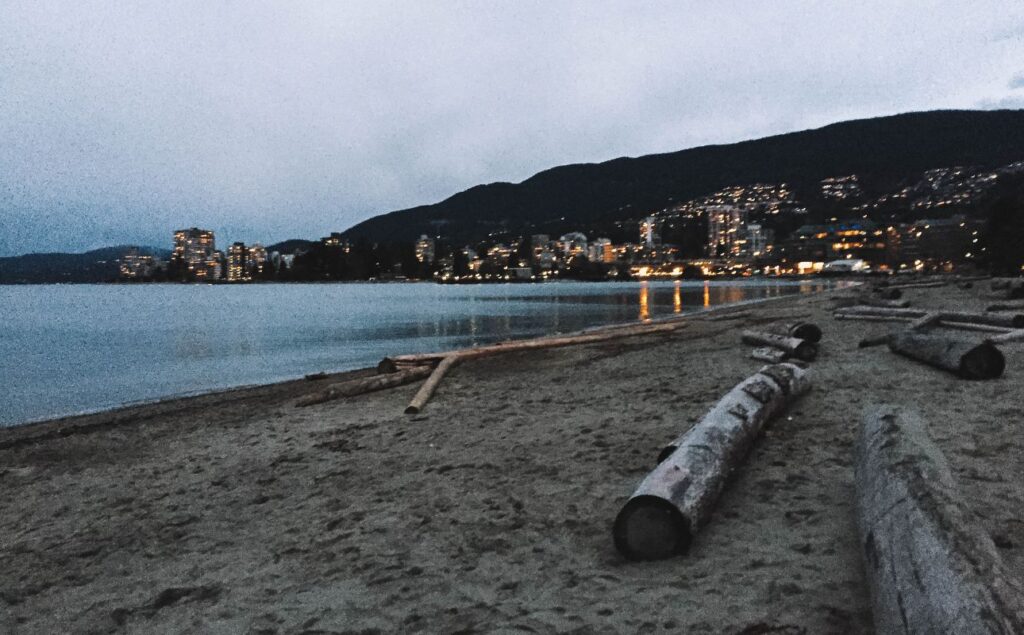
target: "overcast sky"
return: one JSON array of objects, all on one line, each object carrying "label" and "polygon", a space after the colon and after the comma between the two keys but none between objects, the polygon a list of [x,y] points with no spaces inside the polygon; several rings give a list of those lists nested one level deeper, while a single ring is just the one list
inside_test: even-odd
[{"label": "overcast sky", "polygon": [[80,250],[128,242],[170,247],[172,229],[196,225],[216,230],[219,247],[236,240],[269,243],[292,237],[316,238],[382,212],[436,201],[481,182],[520,181],[550,166],[675,150],[813,127],[845,119],[941,108],[1024,108],[1024,3],[1019,0],[810,2],[639,2],[430,2],[425,0],[354,2],[110,2],[0,1],[0,256],[43,250]]}]

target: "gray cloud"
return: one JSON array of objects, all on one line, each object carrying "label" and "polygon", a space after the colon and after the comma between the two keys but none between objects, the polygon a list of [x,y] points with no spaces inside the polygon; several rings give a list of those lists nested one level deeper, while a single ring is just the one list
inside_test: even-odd
[{"label": "gray cloud", "polygon": [[340,230],[379,212],[436,201],[479,182],[518,181],[552,165],[674,150],[815,126],[848,118],[936,108],[971,107],[1004,99],[1005,73],[1024,53],[1021,38],[1004,38],[1008,24],[1024,24],[1024,6],[1016,2],[864,2],[840,8],[833,3],[523,1],[509,4],[467,2],[205,3],[6,2],[0,35],[0,255],[47,249],[81,249],[119,242],[168,244],[171,229],[195,224],[217,230],[219,240],[271,241]]}]

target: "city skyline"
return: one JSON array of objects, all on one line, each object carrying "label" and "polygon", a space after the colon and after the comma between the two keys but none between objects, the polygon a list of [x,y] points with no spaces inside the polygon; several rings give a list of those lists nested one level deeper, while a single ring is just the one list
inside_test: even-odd
[{"label": "city skyline", "polygon": [[1003,1],[954,5],[861,3],[856,7],[745,7],[748,26],[731,24],[729,7],[573,3],[503,7],[347,4],[343,7],[212,7],[200,4],[134,8],[14,2],[1,28],[0,70],[6,99],[0,99],[0,209],[7,229],[0,238],[0,256],[51,250],[79,251],[112,244],[159,244],[166,227],[204,224],[222,235],[267,242],[337,232],[375,214],[436,201],[481,182],[518,181],[554,165],[656,153],[810,128],[845,119],[941,108],[1019,108],[1023,105],[1024,7]]}]

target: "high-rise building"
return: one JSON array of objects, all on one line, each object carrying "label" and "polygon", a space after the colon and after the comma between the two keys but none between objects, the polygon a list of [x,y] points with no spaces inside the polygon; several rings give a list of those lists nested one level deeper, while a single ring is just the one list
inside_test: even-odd
[{"label": "high-rise building", "polygon": [[662,244],[661,233],[661,224],[657,217],[652,215],[644,218],[640,225],[640,242],[649,249],[653,249],[658,247]]},{"label": "high-rise building", "polygon": [[230,281],[243,281],[249,279],[247,264],[247,248],[243,242],[235,242],[230,246],[227,258],[227,279]]},{"label": "high-rise building", "polygon": [[611,241],[606,238],[597,238],[588,245],[588,260],[595,262],[610,263],[615,261],[615,253]]},{"label": "high-rise building", "polygon": [[740,254],[756,258],[762,258],[768,255],[772,250],[773,244],[774,232],[758,223],[749,223],[746,228],[747,240],[745,254]]},{"label": "high-rise building", "polygon": [[265,247],[259,243],[255,243],[247,248],[246,259],[246,268],[250,278],[260,276],[263,274],[268,262],[268,256]]},{"label": "high-rise building", "polygon": [[186,277],[194,279],[216,279],[218,272],[217,262],[215,256],[216,249],[213,231],[193,228],[179,230],[174,233],[174,246],[172,259]]},{"label": "high-rise building", "polygon": [[435,241],[426,235],[421,235],[415,246],[415,255],[418,262],[429,265],[435,260]]},{"label": "high-rise building", "polygon": [[748,211],[741,207],[732,205],[707,206],[706,211],[708,218],[708,235],[707,248],[708,256],[714,258],[734,258],[749,255],[747,230],[748,218]]}]

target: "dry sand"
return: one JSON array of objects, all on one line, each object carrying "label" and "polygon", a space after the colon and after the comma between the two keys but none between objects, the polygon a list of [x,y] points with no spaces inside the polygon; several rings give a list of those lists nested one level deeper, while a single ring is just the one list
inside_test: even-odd
[{"label": "dry sand", "polygon": [[[880,401],[918,407],[953,467],[965,497],[1011,567],[1024,572],[1024,438],[1018,429],[1023,392],[1024,343],[1004,345],[1008,371],[999,381],[967,382],[877,348],[859,350],[858,339],[890,329],[886,324],[834,321],[830,316],[834,293],[763,304],[744,320],[698,320],[674,334],[473,361],[454,370],[419,417],[402,414],[416,385],[303,409],[293,408],[295,398],[324,384],[301,381],[200,397],[0,431],[0,632],[233,633],[519,632],[870,633],[867,591],[856,542],[851,445],[863,406]],[[811,392],[768,430],[721,499],[716,514],[685,556],[654,563],[628,563],[612,547],[611,520],[667,442],[698,420],[725,391],[760,367],[738,341],[739,328],[782,316],[805,316],[821,325],[825,334]],[[945,288],[908,291],[915,306],[979,309],[982,292]]]}]

